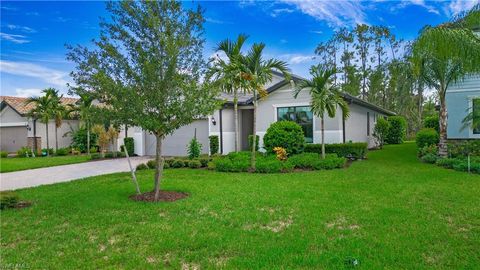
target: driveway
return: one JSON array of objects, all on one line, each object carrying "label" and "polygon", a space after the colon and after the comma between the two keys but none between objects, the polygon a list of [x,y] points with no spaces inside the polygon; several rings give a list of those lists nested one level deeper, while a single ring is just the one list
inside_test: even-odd
[{"label": "driveway", "polygon": [[[6,173],[0,173],[0,191],[25,188],[70,181],[100,175],[121,172],[126,172],[130,171],[126,157],[121,159],[116,159],[97,161],[43,168]],[[149,157],[133,157],[130,158],[132,165],[135,168],[139,163],[144,163],[150,159]]]}]

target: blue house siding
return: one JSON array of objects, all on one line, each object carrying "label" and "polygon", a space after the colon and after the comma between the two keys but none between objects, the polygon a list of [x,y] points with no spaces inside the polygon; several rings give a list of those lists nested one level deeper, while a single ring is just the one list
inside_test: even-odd
[{"label": "blue house siding", "polygon": [[447,139],[480,139],[480,134],[474,134],[472,128],[466,128],[462,130],[462,122],[471,109],[473,99],[480,99],[480,75],[473,76],[469,76],[463,80],[449,86],[446,95],[446,102],[448,118],[447,123]]}]

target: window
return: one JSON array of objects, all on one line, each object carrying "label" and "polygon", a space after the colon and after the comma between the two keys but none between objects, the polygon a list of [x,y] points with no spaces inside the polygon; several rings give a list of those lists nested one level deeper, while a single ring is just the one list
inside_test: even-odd
[{"label": "window", "polygon": [[473,118],[472,120],[474,128],[473,130],[473,134],[480,134],[480,99],[478,98],[472,100],[472,108]]},{"label": "window", "polygon": [[371,113],[367,112],[367,136],[371,135],[370,134],[370,114]]},{"label": "window", "polygon": [[282,120],[292,121],[298,123],[302,127],[304,134],[306,143],[313,143],[313,115],[311,111],[309,106],[299,106],[297,107],[281,107],[277,108],[277,121],[284,121]]}]

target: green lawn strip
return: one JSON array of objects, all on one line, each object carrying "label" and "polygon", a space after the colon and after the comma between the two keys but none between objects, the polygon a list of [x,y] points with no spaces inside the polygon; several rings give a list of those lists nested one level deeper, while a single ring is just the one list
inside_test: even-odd
[{"label": "green lawn strip", "polygon": [[[189,192],[189,198],[170,203],[143,203],[129,200],[128,196],[135,192],[128,173],[123,173],[94,177],[84,180],[17,191],[21,198],[35,203],[31,208],[2,211],[1,226],[2,264],[24,263],[31,268],[69,268],[153,269],[189,267],[239,269],[287,269],[298,268],[321,269],[347,269],[345,262],[353,258],[360,260],[360,269],[473,269],[480,264],[478,249],[480,243],[480,177],[421,163],[416,159],[415,144],[404,144],[370,152],[367,160],[354,162],[348,169],[282,174],[221,173],[207,170],[166,169],[162,189]],[[153,188],[153,170],[147,170],[137,174],[143,192]]]},{"label": "green lawn strip", "polygon": [[46,157],[24,158],[0,158],[0,171],[1,173],[32,169],[45,167],[49,167],[61,165],[71,164],[85,162],[91,159],[85,155],[77,155],[75,156],[58,156]]}]

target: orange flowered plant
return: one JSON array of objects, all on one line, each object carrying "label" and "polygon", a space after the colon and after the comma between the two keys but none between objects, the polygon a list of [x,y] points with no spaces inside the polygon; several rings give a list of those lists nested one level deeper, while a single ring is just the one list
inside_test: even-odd
[{"label": "orange flowered plant", "polygon": [[280,147],[277,147],[273,148],[273,150],[276,154],[276,158],[281,161],[286,161],[287,159],[287,153],[285,149],[286,148]]}]

